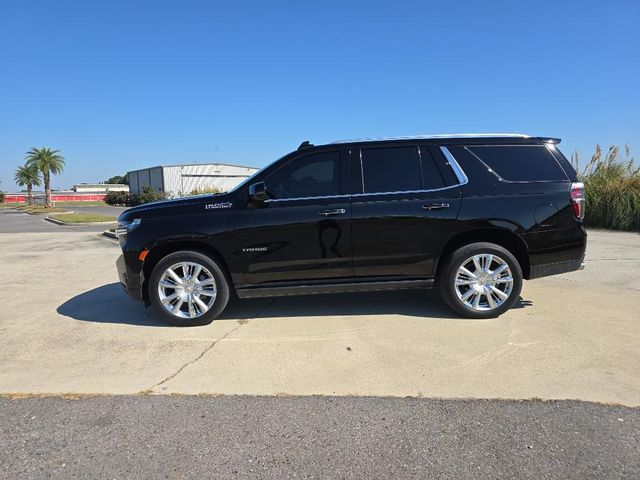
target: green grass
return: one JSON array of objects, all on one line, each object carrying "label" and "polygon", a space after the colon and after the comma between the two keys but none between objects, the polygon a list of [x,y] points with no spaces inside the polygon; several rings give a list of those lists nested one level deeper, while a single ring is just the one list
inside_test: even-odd
[{"label": "green grass", "polygon": [[67,223],[82,223],[105,222],[115,222],[116,218],[112,216],[95,214],[73,213],[69,213],[69,214],[51,215],[48,217],[50,218]]},{"label": "green grass", "polygon": [[25,205],[24,204],[24,203],[0,203],[0,208],[14,208]]},{"label": "green grass", "polygon": [[43,206],[35,206],[22,205],[15,208],[26,213],[35,214],[63,213],[69,211],[63,208],[52,207],[54,208],[47,208]]}]

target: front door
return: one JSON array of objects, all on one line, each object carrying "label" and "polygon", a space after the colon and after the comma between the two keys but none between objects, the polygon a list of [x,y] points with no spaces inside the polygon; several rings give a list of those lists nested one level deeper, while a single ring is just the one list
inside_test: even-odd
[{"label": "front door", "polygon": [[348,154],[338,149],[311,153],[293,159],[282,166],[264,180],[270,199],[256,205],[249,204],[246,209],[237,211],[237,254],[246,284],[255,285],[287,281],[300,281],[319,282],[329,279],[351,279],[353,275],[351,252],[351,207],[347,191]]},{"label": "front door", "polygon": [[460,204],[460,190],[456,187],[447,187],[427,147],[413,146],[360,148],[361,175],[359,188],[362,192],[353,196],[352,213],[353,256],[355,277],[425,278],[434,276],[434,265],[447,235],[456,220]]}]

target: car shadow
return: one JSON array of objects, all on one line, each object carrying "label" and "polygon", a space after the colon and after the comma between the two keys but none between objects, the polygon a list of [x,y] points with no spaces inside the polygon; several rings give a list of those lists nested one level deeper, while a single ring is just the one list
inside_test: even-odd
[{"label": "car shadow", "polygon": [[66,301],[56,309],[57,313],[77,320],[102,323],[135,325],[140,326],[169,327],[170,325],[155,316],[151,309],[146,309],[142,303],[131,300],[127,295],[120,284],[116,283],[104,285],[82,293]]},{"label": "car shadow", "polygon": [[[443,303],[436,290],[400,290],[389,291],[346,293],[236,300],[231,302],[217,320],[273,319],[279,317],[363,316],[396,315],[460,321],[479,321],[460,317],[453,312]],[[59,314],[81,321],[142,326],[163,327],[171,326],[155,315],[151,308],[145,308],[143,304],[129,299],[119,283],[111,283],[82,293],[68,300],[56,309]],[[524,308],[532,306],[532,301],[520,299],[513,308]]]}]

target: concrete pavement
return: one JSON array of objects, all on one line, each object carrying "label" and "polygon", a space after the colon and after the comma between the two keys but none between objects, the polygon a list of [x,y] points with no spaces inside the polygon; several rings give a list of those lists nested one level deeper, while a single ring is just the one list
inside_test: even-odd
[{"label": "concrete pavement", "polygon": [[42,233],[2,234],[1,270],[11,272],[12,292],[0,313],[0,393],[85,393],[120,394],[150,393],[281,395],[337,395],[442,397],[451,398],[576,399],[640,406],[640,323],[636,312],[640,296],[640,278],[624,272],[640,271],[640,235],[628,233],[590,232],[587,270],[525,283],[521,306],[493,320],[463,320],[452,315],[433,292],[403,291],[253,300],[242,300],[211,326],[183,329],[169,327],[154,318],[151,311],[129,300],[118,286],[114,263],[119,251],[116,243],[87,232],[58,230],[59,234]]}]

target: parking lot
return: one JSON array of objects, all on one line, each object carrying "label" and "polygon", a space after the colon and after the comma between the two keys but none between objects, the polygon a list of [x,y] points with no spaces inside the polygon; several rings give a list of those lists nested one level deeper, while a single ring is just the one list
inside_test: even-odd
[{"label": "parking lot", "polygon": [[159,322],[148,308],[129,300],[118,285],[114,262],[120,251],[116,242],[99,236],[95,228],[42,226],[43,220],[10,210],[0,211],[0,265],[10,284],[0,312],[0,394],[178,394],[309,395],[529,399],[575,399],[640,406],[640,326],[637,307],[640,300],[640,235],[631,233],[590,232],[586,270],[525,283],[520,306],[493,320],[468,320],[455,317],[432,291],[408,291],[330,295],[240,301],[210,326],[176,329]]}]

